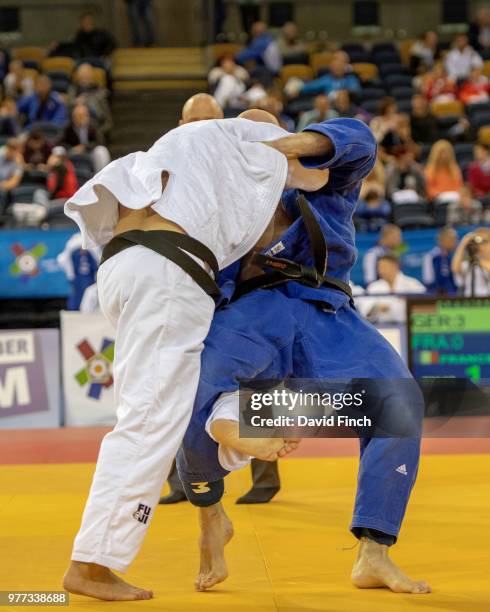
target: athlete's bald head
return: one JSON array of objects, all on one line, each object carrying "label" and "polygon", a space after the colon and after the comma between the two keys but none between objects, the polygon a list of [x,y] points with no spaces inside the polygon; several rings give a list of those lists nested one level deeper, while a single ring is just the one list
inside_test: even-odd
[{"label": "athlete's bald head", "polygon": [[182,116],[179,121],[179,125],[185,124],[197,121],[213,119],[223,119],[223,111],[215,99],[215,98],[208,94],[204,93],[198,93],[187,100],[182,109]]},{"label": "athlete's bald head", "polygon": [[253,121],[266,123],[270,123],[279,126],[279,122],[275,116],[268,112],[260,109],[250,109],[241,113],[238,117],[247,119]]}]

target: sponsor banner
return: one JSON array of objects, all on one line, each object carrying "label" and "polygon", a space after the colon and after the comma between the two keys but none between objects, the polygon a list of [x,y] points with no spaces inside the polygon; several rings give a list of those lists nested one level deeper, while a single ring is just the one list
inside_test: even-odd
[{"label": "sponsor banner", "polygon": [[114,399],[112,365],[114,354],[114,331],[101,313],[85,314],[77,312],[63,312],[61,317],[63,368],[63,383],[65,402],[65,425],[73,426],[113,425],[116,420],[116,409]]},{"label": "sponsor banner", "polygon": [[66,297],[69,292],[69,285],[64,272],[60,268],[57,262],[57,257],[64,249],[66,242],[76,232],[73,230],[5,230],[0,233],[0,298]]},{"label": "sponsor banner", "polygon": [[60,425],[59,339],[59,330],[9,330],[0,332],[0,428],[56,427]]}]

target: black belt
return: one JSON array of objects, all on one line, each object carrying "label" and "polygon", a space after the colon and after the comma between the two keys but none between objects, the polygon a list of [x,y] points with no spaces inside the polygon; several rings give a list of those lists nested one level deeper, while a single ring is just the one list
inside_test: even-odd
[{"label": "black belt", "polygon": [[257,253],[252,256],[251,262],[261,267],[273,270],[244,281],[238,285],[233,295],[233,300],[253,290],[260,288],[271,288],[290,281],[295,281],[314,288],[327,287],[339,290],[346,294],[352,299],[352,292],[349,284],[326,274],[328,259],[328,248],[323,232],[304,195],[300,194],[297,199],[297,203],[308,234],[314,266],[306,266],[287,259]]},{"label": "black belt", "polygon": [[148,231],[136,230],[130,230],[112,238],[103,250],[101,264],[118,253],[133,246],[140,245],[152,250],[173,262],[193,278],[196,283],[209,295],[217,298],[220,294],[220,288],[211,277],[188,253],[190,253],[209,265],[216,279],[219,272],[219,267],[215,256],[205,245],[188,235],[166,230],[152,230]]}]

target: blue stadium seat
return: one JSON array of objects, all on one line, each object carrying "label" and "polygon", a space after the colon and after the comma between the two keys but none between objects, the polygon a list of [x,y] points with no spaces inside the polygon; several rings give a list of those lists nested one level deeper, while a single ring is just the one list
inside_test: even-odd
[{"label": "blue stadium seat", "polygon": [[420,161],[423,165],[427,162],[432,146],[432,144],[426,143],[421,145]]},{"label": "blue stadium seat", "polygon": [[397,87],[393,87],[390,92],[391,96],[393,96],[397,101],[402,100],[411,99],[416,92],[412,87],[401,86]]},{"label": "blue stadium seat", "polygon": [[75,170],[79,169],[83,169],[93,174],[94,170],[92,159],[90,155],[86,153],[71,153],[68,157],[74,166]]},{"label": "blue stadium seat", "polygon": [[397,105],[399,112],[410,114],[412,110],[412,102],[411,98],[407,99],[397,100]]},{"label": "blue stadium seat", "polygon": [[367,100],[367,101],[361,103],[362,108],[366,110],[368,113],[373,114],[378,114],[379,110],[379,100]]},{"label": "blue stadium seat", "polygon": [[400,87],[411,87],[412,83],[412,77],[408,75],[404,74],[390,74],[385,77],[384,81],[389,88]]},{"label": "blue stadium seat", "polygon": [[431,215],[427,212],[428,206],[427,202],[423,201],[416,203],[394,205],[393,209],[394,213],[394,223],[403,229],[414,229],[434,226],[434,220]]},{"label": "blue stadium seat", "polygon": [[490,112],[490,102],[477,102],[479,103],[475,103],[467,105],[465,109],[466,110],[466,114],[470,117],[470,120],[476,113],[483,112]]},{"label": "blue stadium seat", "polygon": [[70,86],[70,82],[69,80],[61,79],[52,79],[52,86],[53,90],[59,93],[63,93],[63,94],[67,93]]},{"label": "blue stadium seat", "polygon": [[384,97],[386,94],[385,90],[381,88],[375,88],[367,87],[362,89],[360,96],[362,101],[373,100],[378,100]]},{"label": "blue stadium seat", "polygon": [[367,51],[361,50],[363,51],[352,51],[348,53],[350,62],[353,63],[370,63],[371,59],[370,55]]},{"label": "blue stadium seat", "polygon": [[437,227],[444,227],[447,223],[447,217],[449,202],[435,202],[433,208],[434,222]]},{"label": "blue stadium seat", "polygon": [[387,51],[383,51],[372,55],[372,60],[375,64],[379,65],[389,63],[401,63],[400,55],[396,52]]},{"label": "blue stadium seat", "polygon": [[80,186],[81,186],[87,182],[93,176],[93,172],[84,167],[79,167],[75,166],[75,171],[79,185]]},{"label": "blue stadium seat", "polygon": [[385,63],[387,64],[382,64],[378,66],[381,77],[385,78],[391,75],[400,75],[409,74],[408,68],[404,66],[400,63]]},{"label": "blue stadium seat", "polygon": [[31,185],[42,186],[46,185],[46,181],[48,174],[47,172],[33,169],[34,170],[28,170],[24,171],[23,178],[22,176],[21,186],[27,185]]},{"label": "blue stadium seat", "polygon": [[378,53],[379,52],[383,52],[387,51],[396,52],[397,50],[395,45],[391,42],[381,42],[373,44],[371,51],[373,55]]},{"label": "blue stadium seat", "polygon": [[483,126],[490,125],[490,112],[486,111],[480,111],[474,113],[471,118],[472,127],[476,130]]},{"label": "blue stadium seat", "polygon": [[455,143],[454,148],[455,154],[458,164],[460,164],[466,161],[472,161],[474,155],[473,150],[474,146],[473,143]]},{"label": "blue stadium seat", "polygon": [[39,185],[22,185],[10,191],[10,198],[12,203],[18,202],[25,203],[33,203],[33,197],[34,193],[39,187]]},{"label": "blue stadium seat", "polygon": [[363,45],[359,43],[346,43],[341,46],[341,50],[346,52],[350,56],[351,51],[352,52],[364,52],[366,51]]}]

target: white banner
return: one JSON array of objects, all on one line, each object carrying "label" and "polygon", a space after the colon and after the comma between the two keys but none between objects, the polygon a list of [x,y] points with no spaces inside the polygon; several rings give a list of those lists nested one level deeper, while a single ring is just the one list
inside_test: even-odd
[{"label": "white banner", "polygon": [[65,425],[72,426],[114,425],[116,420],[116,411],[113,388],[112,365],[114,353],[114,330],[100,313],[84,314],[77,312],[63,312],[61,318],[63,383],[65,399]]}]

